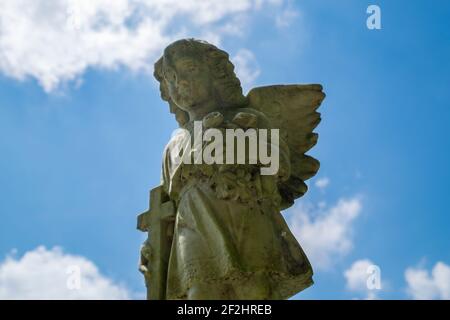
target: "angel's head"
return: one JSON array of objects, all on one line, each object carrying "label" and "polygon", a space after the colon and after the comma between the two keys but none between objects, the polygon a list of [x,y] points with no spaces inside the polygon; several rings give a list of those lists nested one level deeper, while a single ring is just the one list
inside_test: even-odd
[{"label": "angel's head", "polygon": [[234,72],[234,66],[230,61],[227,53],[206,42],[192,39],[183,39],[173,43],[166,48],[163,55],[155,64],[155,77],[160,83],[161,96],[164,100],[168,101],[171,107],[171,111],[175,114],[180,125],[189,120],[188,115],[200,110],[205,111],[211,111],[226,107],[239,106],[244,104],[246,100],[242,93],[240,82]]}]

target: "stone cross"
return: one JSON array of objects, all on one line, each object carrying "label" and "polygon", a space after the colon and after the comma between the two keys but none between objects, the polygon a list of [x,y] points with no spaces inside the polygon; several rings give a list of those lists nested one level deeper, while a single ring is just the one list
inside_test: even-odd
[{"label": "stone cross", "polygon": [[162,186],[158,186],[150,191],[150,209],[138,216],[137,228],[144,232],[148,232],[148,239],[146,245],[150,248],[146,248],[150,253],[150,257],[147,266],[147,270],[144,274],[146,279],[147,293],[147,299],[156,300],[165,300],[165,294],[167,275],[167,267],[171,248],[174,224],[175,216],[175,205],[164,191]]}]

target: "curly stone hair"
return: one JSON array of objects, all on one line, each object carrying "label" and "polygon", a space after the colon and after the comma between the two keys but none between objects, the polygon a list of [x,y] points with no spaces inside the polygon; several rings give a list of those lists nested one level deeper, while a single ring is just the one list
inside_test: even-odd
[{"label": "curly stone hair", "polygon": [[171,44],[165,49],[164,54],[154,65],[154,76],[160,85],[161,98],[169,103],[170,108],[170,112],[175,114],[176,119],[181,127],[189,121],[189,116],[187,112],[181,109],[171,100],[165,80],[163,67],[164,57],[170,55],[175,51],[182,50],[194,50],[196,54],[208,67],[213,76],[213,84],[215,91],[219,98],[220,104],[219,108],[232,107],[237,107],[246,104],[246,98],[243,94],[241,84],[234,71],[234,66],[231,62],[228,53],[205,41],[193,39],[182,39]]}]

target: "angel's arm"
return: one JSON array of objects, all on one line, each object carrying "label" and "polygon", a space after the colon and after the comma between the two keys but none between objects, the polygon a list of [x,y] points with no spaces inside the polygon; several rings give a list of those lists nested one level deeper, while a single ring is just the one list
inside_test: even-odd
[{"label": "angel's arm", "polygon": [[[282,133],[284,132],[279,128],[274,128],[271,122],[265,114],[257,110],[250,108],[242,108],[239,113],[237,113],[232,122],[236,123],[241,127],[248,128],[263,129],[267,129],[267,140],[265,141],[258,139],[258,151],[262,144],[266,144],[265,148],[270,152],[274,152],[278,153],[278,162],[279,168],[276,174],[281,181],[284,181],[288,179],[291,171],[290,156],[289,148],[286,140]],[[270,157],[272,158],[277,155],[271,154]],[[261,164],[260,161],[258,154],[258,163]],[[277,129],[277,131],[272,130]]]}]

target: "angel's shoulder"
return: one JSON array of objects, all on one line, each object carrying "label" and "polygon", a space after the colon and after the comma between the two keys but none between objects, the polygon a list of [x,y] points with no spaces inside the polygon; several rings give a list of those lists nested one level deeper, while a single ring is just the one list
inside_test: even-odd
[{"label": "angel's shoulder", "polygon": [[190,139],[190,134],[188,130],[184,128],[177,128],[172,134],[163,151],[164,157],[168,154],[173,151],[173,149],[179,148],[180,145],[184,145],[185,144],[187,139]]}]

